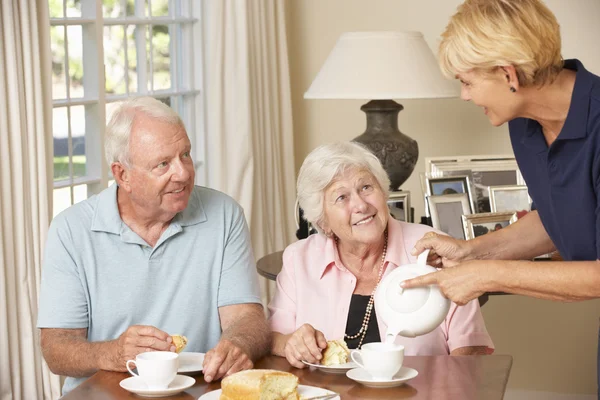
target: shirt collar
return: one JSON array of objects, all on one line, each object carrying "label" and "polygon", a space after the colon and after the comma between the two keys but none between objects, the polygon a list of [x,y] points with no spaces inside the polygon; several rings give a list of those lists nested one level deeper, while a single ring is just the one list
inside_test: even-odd
[{"label": "shirt collar", "polygon": [[[396,267],[401,265],[410,263],[403,236],[401,223],[390,217],[387,224],[388,234],[388,244],[384,263],[392,263]],[[343,272],[348,271],[342,265],[340,261],[335,239],[323,236],[325,240],[323,244],[324,251],[324,255],[318,269],[315,269],[320,280],[330,268],[336,268]]]},{"label": "shirt collar", "polygon": [[[91,231],[99,231],[116,234],[120,234],[123,223],[118,209],[117,198],[117,193],[118,185],[115,183],[108,188],[102,191],[97,197],[97,203],[91,227]],[[200,198],[199,190],[194,187],[186,208],[181,212],[176,214],[171,223],[171,227],[176,228],[197,224],[207,220],[203,205]]]},{"label": "shirt collar", "polygon": [[588,72],[580,61],[575,59],[565,61],[565,68],[576,71],[576,78],[572,95],[570,107],[563,127],[557,139],[564,140],[577,139],[582,138],[587,136],[587,124],[583,122],[588,120],[590,98],[593,85],[592,74]]},{"label": "shirt collar", "polygon": [[[592,74],[586,70],[581,62],[576,59],[572,59],[564,61],[564,68],[572,70],[576,72],[576,77],[568,113],[563,127],[556,140],[565,140],[578,139],[587,136],[587,126],[582,125],[581,121],[587,121],[589,110],[589,104],[592,87]],[[537,121],[530,119],[526,119],[525,126],[525,134],[522,139],[522,143],[527,146],[542,151],[546,151],[548,147],[541,133],[541,129],[540,125]]]}]

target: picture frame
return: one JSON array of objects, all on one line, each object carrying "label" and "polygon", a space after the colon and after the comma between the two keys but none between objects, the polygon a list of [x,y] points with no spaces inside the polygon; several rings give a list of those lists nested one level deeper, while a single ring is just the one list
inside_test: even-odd
[{"label": "picture frame", "polygon": [[460,176],[442,177],[438,178],[426,177],[426,184],[427,196],[438,196],[452,194],[463,193],[467,194],[471,210],[474,209],[473,197],[471,191],[471,186],[469,177],[465,175]]},{"label": "picture frame", "polygon": [[467,193],[456,193],[458,194],[436,195],[428,196],[427,200],[431,216],[432,224],[433,228],[437,229],[450,235],[458,239],[465,239],[464,230],[462,220],[462,216],[466,214],[471,214],[471,204]]},{"label": "picture frame", "polygon": [[412,219],[411,206],[410,191],[394,191],[390,193],[387,202],[388,207],[390,211],[390,214],[394,219],[406,222],[414,222]]},{"label": "picture frame", "polygon": [[462,216],[462,222],[464,230],[464,235],[466,240],[470,240],[488,233],[495,230],[501,229],[517,221],[517,213],[514,211],[504,211],[506,212],[479,213]]},{"label": "picture frame", "polygon": [[528,190],[526,185],[507,185],[503,186],[489,186],[489,193],[491,212],[514,211],[520,212],[525,211],[530,211],[531,207],[531,199],[529,196]]},{"label": "picture frame", "polygon": [[433,178],[456,176],[460,176],[465,175],[469,177],[471,186],[472,200],[474,212],[480,213],[491,212],[491,207],[489,197],[489,186],[495,186],[518,185],[526,185],[524,180],[513,155],[469,155],[465,156],[433,157],[426,158],[426,174]]}]

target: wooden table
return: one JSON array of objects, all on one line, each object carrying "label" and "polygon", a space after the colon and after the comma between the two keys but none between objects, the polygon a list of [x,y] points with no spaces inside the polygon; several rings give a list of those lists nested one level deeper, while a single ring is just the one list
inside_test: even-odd
[{"label": "wooden table", "polygon": [[[379,389],[368,388],[342,375],[327,374],[317,370],[292,368],[284,358],[269,356],[256,363],[256,368],[268,368],[291,372],[298,376],[301,384],[325,388],[340,393],[342,400],[367,399],[406,399],[465,400],[474,399],[497,400],[503,399],[512,363],[512,357],[505,355],[487,356],[435,356],[429,357],[421,356],[405,357],[405,365],[418,371],[419,375],[407,384],[395,388]],[[141,398],[121,388],[118,383],[130,375],[123,373],[101,371],[96,374],[65,396],[63,400],[137,399]],[[201,373],[193,377],[197,380],[194,386],[175,396],[164,398],[194,400],[206,393],[220,388],[220,382],[206,384]]]}]

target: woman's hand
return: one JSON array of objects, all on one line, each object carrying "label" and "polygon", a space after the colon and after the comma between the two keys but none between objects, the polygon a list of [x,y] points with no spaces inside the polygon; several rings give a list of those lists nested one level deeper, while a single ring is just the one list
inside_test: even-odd
[{"label": "woman's hand", "polygon": [[321,351],[327,347],[327,342],[323,333],[315,329],[309,324],[304,324],[296,331],[288,336],[284,349],[284,354],[289,363],[296,368],[303,368],[307,366],[301,361],[303,360],[312,363],[318,363],[322,358]]},{"label": "woman's hand", "polygon": [[416,242],[415,246],[411,252],[412,256],[416,256],[428,249],[430,250],[428,257],[427,263],[435,267],[451,267],[456,265],[460,262],[470,259],[469,252],[469,246],[467,241],[456,239],[452,237],[438,234],[434,232],[428,232],[420,240]]},{"label": "woman's hand", "polygon": [[488,291],[492,288],[491,284],[496,278],[499,269],[494,261],[486,261],[475,260],[462,263],[458,266],[441,270],[404,281],[399,285],[405,289],[430,285],[438,285],[444,296],[459,305],[464,305]]}]

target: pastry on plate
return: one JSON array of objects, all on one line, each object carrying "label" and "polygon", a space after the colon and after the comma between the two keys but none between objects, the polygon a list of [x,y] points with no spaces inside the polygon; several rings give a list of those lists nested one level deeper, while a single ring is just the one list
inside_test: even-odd
[{"label": "pastry on plate", "polygon": [[327,346],[322,355],[323,355],[321,362],[322,365],[327,366],[344,364],[348,362],[349,355],[350,351],[347,346],[346,342],[342,338],[337,340],[332,340],[327,342]]},{"label": "pastry on plate", "polygon": [[291,373],[275,370],[252,369],[238,372],[227,377],[222,380],[220,400],[298,400],[299,398],[297,391],[298,383],[298,378]]}]

